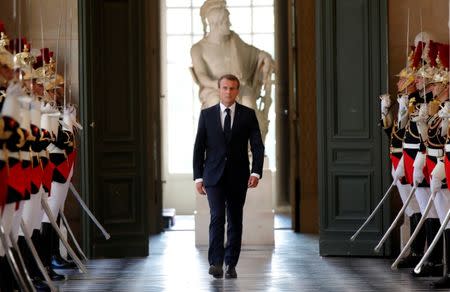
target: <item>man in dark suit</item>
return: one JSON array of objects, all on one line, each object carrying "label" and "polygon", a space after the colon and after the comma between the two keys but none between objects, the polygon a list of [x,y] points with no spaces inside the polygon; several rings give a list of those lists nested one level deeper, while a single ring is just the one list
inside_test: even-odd
[{"label": "man in dark suit", "polygon": [[[264,147],[255,111],[236,102],[239,91],[240,81],[233,75],[223,75],[218,81],[220,103],[216,105],[201,111],[196,139],[194,147],[193,166],[196,189],[199,194],[207,195],[210,209],[209,242],[208,260],[210,265],[209,273],[216,278],[221,278],[223,274],[222,266],[224,261],[226,266],[225,278],[237,278],[236,268],[241,248],[243,210],[247,189],[256,187],[262,175],[264,152]],[[227,243],[224,247],[225,218],[227,218]],[[252,154],[251,174],[249,160],[248,145],[249,141]]]}]

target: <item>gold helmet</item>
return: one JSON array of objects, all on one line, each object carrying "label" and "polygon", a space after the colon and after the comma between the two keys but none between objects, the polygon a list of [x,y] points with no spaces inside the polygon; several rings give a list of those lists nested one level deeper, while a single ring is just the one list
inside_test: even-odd
[{"label": "gold helmet", "polygon": [[400,79],[398,83],[398,90],[399,92],[403,91],[414,82],[415,78],[414,77],[414,71],[410,68],[405,68],[401,70],[399,74],[395,75],[398,76]]}]

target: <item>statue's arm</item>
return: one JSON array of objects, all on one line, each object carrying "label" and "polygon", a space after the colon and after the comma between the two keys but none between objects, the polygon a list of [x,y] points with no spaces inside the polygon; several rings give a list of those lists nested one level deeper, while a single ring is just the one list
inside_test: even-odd
[{"label": "statue's arm", "polygon": [[270,54],[262,50],[260,50],[258,56],[258,63],[262,65],[261,66],[262,80],[267,80],[270,74],[274,71],[275,67],[275,62]]},{"label": "statue's arm", "polygon": [[203,52],[200,46],[195,46],[191,48],[191,54],[193,69],[193,71],[195,75],[200,86],[204,87],[213,88],[217,88],[217,80],[213,79],[209,74],[208,66],[205,62],[203,56]]}]

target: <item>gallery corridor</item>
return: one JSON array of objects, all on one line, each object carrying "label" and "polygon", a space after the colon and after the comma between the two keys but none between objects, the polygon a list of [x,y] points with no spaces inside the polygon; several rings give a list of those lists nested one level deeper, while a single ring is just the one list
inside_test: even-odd
[{"label": "gallery corridor", "polygon": [[104,259],[90,260],[87,265],[90,274],[84,275],[75,273],[69,274],[68,280],[59,284],[61,291],[213,291],[331,291],[335,292],[342,291],[430,291],[429,285],[432,279],[415,279],[410,276],[408,271],[391,272],[390,267],[391,260],[374,258],[334,257],[320,257],[318,249],[318,236],[294,233],[290,230],[281,229],[275,231],[276,246],[244,246],[237,269],[238,279],[214,279],[208,274],[207,247],[196,248],[194,244],[194,231],[168,231],[152,237],[150,241],[150,256],[146,258],[122,259]]}]

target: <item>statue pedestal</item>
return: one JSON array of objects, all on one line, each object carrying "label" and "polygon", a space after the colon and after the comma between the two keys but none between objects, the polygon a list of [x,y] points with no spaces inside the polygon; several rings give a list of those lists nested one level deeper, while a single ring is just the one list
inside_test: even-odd
[{"label": "statue pedestal", "polygon": [[[272,170],[264,168],[263,176],[256,188],[252,189],[248,189],[244,208],[242,245],[274,245],[274,217],[272,197],[273,190],[272,177]],[[210,215],[207,197],[196,194],[195,229],[195,240],[196,246],[203,245],[208,245],[209,229]]]}]

